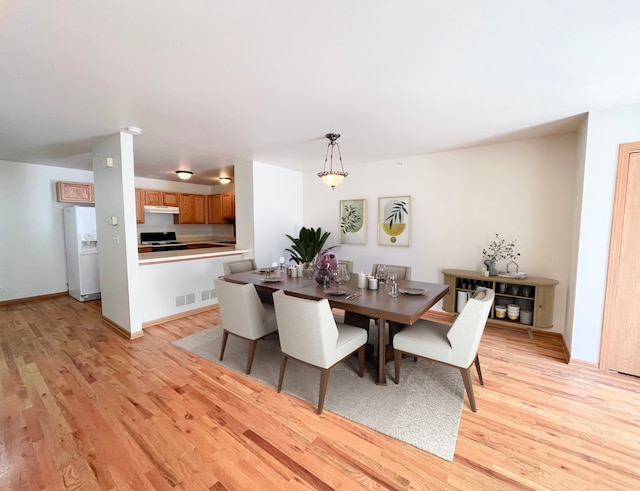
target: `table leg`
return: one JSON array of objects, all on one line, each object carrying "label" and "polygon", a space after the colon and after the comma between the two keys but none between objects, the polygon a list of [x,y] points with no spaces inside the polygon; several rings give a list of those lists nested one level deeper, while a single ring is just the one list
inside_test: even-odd
[{"label": "table leg", "polygon": [[385,319],[379,317],[378,322],[378,378],[377,385],[386,385],[386,376],[385,372],[386,354],[385,329],[386,323]]}]

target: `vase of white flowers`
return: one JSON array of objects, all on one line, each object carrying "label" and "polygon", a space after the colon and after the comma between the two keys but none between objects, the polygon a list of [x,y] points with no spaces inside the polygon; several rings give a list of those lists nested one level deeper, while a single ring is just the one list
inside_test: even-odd
[{"label": "vase of white flowers", "polygon": [[500,238],[498,234],[495,234],[495,239],[490,243],[488,248],[482,250],[484,262],[488,269],[490,276],[495,276],[498,274],[496,265],[497,261],[509,259],[513,261],[521,254],[515,252],[515,245],[516,239],[514,239],[510,242]]}]

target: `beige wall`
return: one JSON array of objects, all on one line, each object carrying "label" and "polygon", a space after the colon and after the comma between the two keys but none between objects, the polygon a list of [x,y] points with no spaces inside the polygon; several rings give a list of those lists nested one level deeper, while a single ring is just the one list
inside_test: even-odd
[{"label": "beige wall", "polygon": [[[575,205],[574,192],[578,169],[576,158],[576,134],[533,139],[448,152],[353,165],[345,161],[345,169],[350,173],[347,179],[332,192],[312,173],[305,174],[304,195],[304,226],[320,227],[331,232],[330,245],[338,242],[339,200],[363,198],[367,200],[367,242],[365,246],[343,245],[337,250],[338,257],[355,261],[354,269],[368,271],[373,263],[406,264],[412,266],[412,279],[441,283],[443,268],[482,269],[482,251],[497,233],[505,239],[517,238],[517,249],[521,254],[520,269],[533,275],[554,278],[560,282],[556,290],[553,332],[564,331]],[[377,241],[377,209],[378,197],[410,195],[412,199],[411,228],[411,243],[409,247],[378,246]]]}]

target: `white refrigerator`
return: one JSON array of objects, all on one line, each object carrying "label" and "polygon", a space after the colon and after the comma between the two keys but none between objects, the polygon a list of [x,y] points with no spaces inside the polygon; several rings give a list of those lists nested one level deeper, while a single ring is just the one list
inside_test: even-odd
[{"label": "white refrigerator", "polygon": [[74,206],[64,209],[64,224],[69,295],[80,301],[100,299],[100,288],[98,262],[96,216],[94,207]]}]

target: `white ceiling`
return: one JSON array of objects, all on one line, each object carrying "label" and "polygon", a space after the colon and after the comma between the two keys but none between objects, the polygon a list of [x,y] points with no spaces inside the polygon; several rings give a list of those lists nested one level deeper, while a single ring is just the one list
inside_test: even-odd
[{"label": "white ceiling", "polygon": [[349,165],[574,130],[587,111],[640,102],[639,34],[640,3],[635,0],[450,0],[327,0],[320,2],[293,0],[146,0],[124,1],[50,0],[46,1],[0,0],[0,159],[90,169],[92,144],[132,124],[144,130],[135,140],[136,176],[174,180],[174,171],[180,167],[194,171],[193,183],[213,184],[219,168],[252,159],[299,169],[322,169],[327,141],[324,133],[338,132],[346,171]]}]

